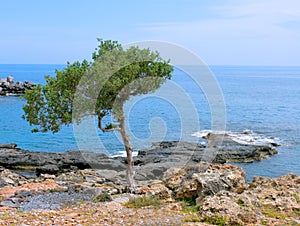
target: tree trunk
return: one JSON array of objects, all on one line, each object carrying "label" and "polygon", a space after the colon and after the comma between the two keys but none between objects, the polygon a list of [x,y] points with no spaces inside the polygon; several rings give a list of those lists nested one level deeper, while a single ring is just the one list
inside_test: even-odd
[{"label": "tree trunk", "polygon": [[133,149],[130,143],[130,139],[127,133],[126,132],[126,125],[124,116],[124,114],[120,120],[120,131],[123,141],[126,150],[127,162],[126,178],[130,188],[134,188],[135,187],[134,176],[135,173],[133,168],[134,164],[133,155],[132,156]]}]

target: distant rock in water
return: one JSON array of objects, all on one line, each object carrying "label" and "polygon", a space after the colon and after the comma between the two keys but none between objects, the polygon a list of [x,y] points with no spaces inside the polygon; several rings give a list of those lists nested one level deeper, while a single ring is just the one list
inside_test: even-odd
[{"label": "distant rock in water", "polygon": [[218,145],[218,143],[223,144],[221,145],[226,144],[228,147],[228,144],[235,145],[247,145],[268,146],[274,146],[276,147],[281,145],[279,139],[274,137],[266,136],[261,134],[257,134],[249,130],[246,130],[242,132],[220,131],[205,130],[201,130],[201,131],[196,132],[191,136],[193,136],[207,140],[208,144],[209,145],[213,146],[214,145]]},{"label": "distant rock in water", "polygon": [[6,96],[17,95],[21,95],[25,94],[25,90],[27,89],[31,89],[31,88],[36,86],[36,84],[32,82],[28,81],[25,81],[24,83],[20,81],[14,82],[14,77],[10,75],[6,78],[0,78],[0,96]]}]

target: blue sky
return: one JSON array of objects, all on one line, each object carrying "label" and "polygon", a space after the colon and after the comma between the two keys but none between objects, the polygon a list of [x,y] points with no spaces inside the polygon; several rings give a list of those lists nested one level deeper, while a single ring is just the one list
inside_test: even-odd
[{"label": "blue sky", "polygon": [[203,61],[210,65],[291,65],[300,66],[300,0],[210,0],[205,1],[197,0],[177,0],[123,1],[111,0],[107,1],[97,0],[53,0],[49,1],[27,0],[0,0],[0,64],[13,63],[56,63],[61,64],[90,57],[97,44],[96,37],[117,40],[124,44],[131,42],[147,40],[154,40],[171,42],[183,46],[197,54]]}]

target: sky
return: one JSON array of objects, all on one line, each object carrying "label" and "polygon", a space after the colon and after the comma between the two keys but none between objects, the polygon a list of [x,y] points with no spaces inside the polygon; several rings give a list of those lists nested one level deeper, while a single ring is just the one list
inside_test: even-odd
[{"label": "sky", "polygon": [[285,66],[300,66],[300,0],[171,0],[149,0],[131,1],[111,0],[107,1],[97,0],[25,0],[0,0],[0,64],[63,64],[85,59],[91,59],[91,55],[97,45],[97,38],[117,40],[123,44],[139,41],[152,40],[170,42],[181,46],[195,53],[208,65],[262,65]]}]

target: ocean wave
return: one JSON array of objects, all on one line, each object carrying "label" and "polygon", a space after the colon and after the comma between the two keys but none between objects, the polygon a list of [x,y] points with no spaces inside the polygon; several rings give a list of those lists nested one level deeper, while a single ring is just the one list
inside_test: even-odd
[{"label": "ocean wave", "polygon": [[209,134],[222,135],[223,135],[240,144],[249,145],[265,145],[280,146],[281,144],[280,140],[279,138],[267,136],[255,133],[253,131],[249,130],[245,130],[242,132],[222,131],[205,130],[201,130],[192,134],[192,136],[200,138],[206,139]]}]

